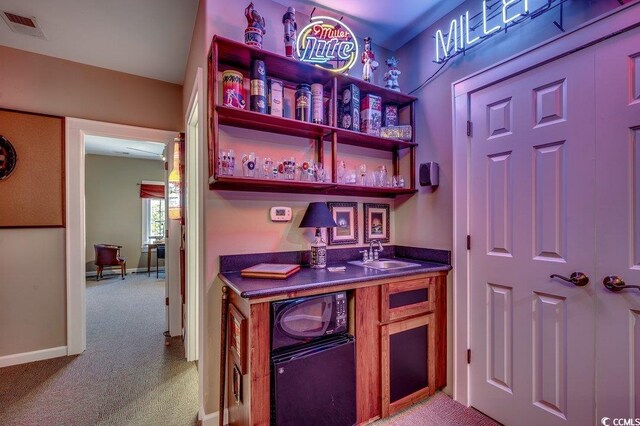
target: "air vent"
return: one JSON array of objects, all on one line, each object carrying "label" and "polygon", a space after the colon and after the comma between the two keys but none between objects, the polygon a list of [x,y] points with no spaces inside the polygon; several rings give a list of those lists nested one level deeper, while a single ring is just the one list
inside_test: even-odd
[{"label": "air vent", "polygon": [[2,11],[2,17],[12,31],[17,33],[39,38],[46,39],[46,38],[42,30],[39,26],[35,17],[27,17],[5,11]]}]

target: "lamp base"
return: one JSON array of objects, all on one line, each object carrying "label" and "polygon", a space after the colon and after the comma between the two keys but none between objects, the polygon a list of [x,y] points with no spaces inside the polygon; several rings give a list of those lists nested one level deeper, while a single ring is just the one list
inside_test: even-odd
[{"label": "lamp base", "polygon": [[321,269],[326,267],[326,244],[320,241],[316,241],[310,245],[311,252],[310,267],[316,269]]}]

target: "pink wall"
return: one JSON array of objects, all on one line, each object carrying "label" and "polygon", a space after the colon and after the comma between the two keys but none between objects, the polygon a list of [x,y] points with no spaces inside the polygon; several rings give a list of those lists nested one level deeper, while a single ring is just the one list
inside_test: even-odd
[{"label": "pink wall", "polygon": [[87,65],[24,51],[0,46],[0,107],[33,112],[169,130],[182,130],[181,105],[182,86]]}]

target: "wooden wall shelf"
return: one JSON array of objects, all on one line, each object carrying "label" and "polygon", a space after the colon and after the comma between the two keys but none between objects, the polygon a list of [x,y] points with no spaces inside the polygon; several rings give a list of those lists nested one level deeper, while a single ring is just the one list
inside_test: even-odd
[{"label": "wooden wall shelf", "polygon": [[[213,36],[209,58],[208,78],[209,86],[208,100],[209,124],[209,156],[210,190],[256,191],[363,196],[368,197],[395,197],[399,195],[411,195],[417,192],[415,185],[415,150],[418,145],[415,140],[415,97],[386,89],[344,74],[335,74],[331,71],[221,37]],[[396,104],[401,109],[408,108],[410,123],[414,128],[414,135],[411,141],[388,139],[327,125],[317,124],[218,105],[219,73],[230,68],[239,71],[247,78],[252,58],[263,60],[269,77],[284,80],[285,87],[293,88],[300,83],[321,83],[332,100],[331,123],[337,123],[337,95],[349,84],[357,84],[363,98],[367,94],[380,95],[383,104]],[[317,162],[330,161],[333,174],[330,183],[256,179],[220,175],[218,170],[219,130],[220,125],[247,129],[316,140]],[[408,177],[409,188],[367,187],[337,184],[336,168],[338,145],[348,145],[390,152],[393,157],[393,171],[389,171],[389,176],[400,174],[399,151],[409,149],[410,170],[403,174]],[[324,158],[324,143],[330,144],[331,154],[329,158]]]}]

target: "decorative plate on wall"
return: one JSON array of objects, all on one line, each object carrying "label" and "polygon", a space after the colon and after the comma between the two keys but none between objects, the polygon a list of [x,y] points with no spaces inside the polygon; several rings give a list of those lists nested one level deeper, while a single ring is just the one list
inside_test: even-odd
[{"label": "decorative plate on wall", "polygon": [[12,172],[15,168],[17,161],[17,157],[16,152],[12,144],[4,136],[0,135],[0,180],[6,179]]}]

